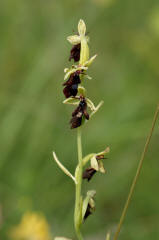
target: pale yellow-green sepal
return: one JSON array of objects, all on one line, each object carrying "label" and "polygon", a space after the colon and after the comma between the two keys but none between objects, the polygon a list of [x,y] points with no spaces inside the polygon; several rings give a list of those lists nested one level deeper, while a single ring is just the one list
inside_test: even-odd
[{"label": "pale yellow-green sepal", "polygon": [[78,105],[80,101],[80,99],[71,97],[66,99],[62,102],[65,104]]},{"label": "pale yellow-green sepal", "polygon": [[91,110],[93,113],[96,109],[96,108],[93,102],[88,98],[86,98],[86,101],[88,106]]},{"label": "pale yellow-green sepal", "polygon": [[80,36],[76,35],[72,35],[72,36],[67,37],[67,39],[72,45],[76,45],[80,43],[81,41]]},{"label": "pale yellow-green sepal", "polygon": [[103,151],[98,153],[97,155],[104,155],[110,152],[110,147],[108,147]]},{"label": "pale yellow-green sepal", "polygon": [[96,155],[94,155],[91,159],[90,163],[91,161],[91,167],[97,171],[99,170],[98,163],[97,158],[96,160]]},{"label": "pale yellow-green sepal", "polygon": [[75,65],[74,67],[68,70],[69,69],[65,68],[66,73],[64,77],[64,81],[65,80],[70,77],[71,74],[79,70],[87,70],[88,68],[89,67],[81,66],[77,66]]},{"label": "pale yellow-green sepal", "polygon": [[70,69],[69,68],[65,68],[64,71],[64,73],[67,73]]},{"label": "pale yellow-green sepal", "polygon": [[78,86],[78,94],[84,96],[85,98],[86,94],[86,89],[82,86]]},{"label": "pale yellow-green sepal", "polygon": [[95,106],[95,108],[90,115],[91,118],[99,109],[104,103],[104,101],[101,101],[97,106],[96,108]]},{"label": "pale yellow-green sepal", "polygon": [[98,164],[99,172],[104,173],[106,173],[106,171],[104,167],[103,162],[100,160],[98,160]]},{"label": "pale yellow-green sepal", "polygon": [[87,155],[83,158],[82,163],[83,161],[83,165],[84,167],[87,163],[92,157],[96,155],[96,153],[92,153]]},{"label": "pale yellow-green sepal", "polygon": [[89,67],[94,61],[97,56],[97,54],[95,55],[88,60],[86,61],[84,65],[87,67]]},{"label": "pale yellow-green sepal", "polygon": [[88,61],[89,57],[89,49],[86,37],[85,36],[81,36],[81,46],[80,55],[80,59],[79,64],[85,66],[85,63]]},{"label": "pale yellow-green sepal", "polygon": [[78,29],[79,35],[85,35],[86,31],[86,26],[84,20],[80,19],[78,25]]}]

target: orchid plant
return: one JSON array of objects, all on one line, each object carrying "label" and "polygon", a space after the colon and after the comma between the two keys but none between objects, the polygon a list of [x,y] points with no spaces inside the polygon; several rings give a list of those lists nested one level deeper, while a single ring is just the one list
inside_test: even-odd
[{"label": "orchid plant", "polygon": [[[64,87],[63,92],[66,99],[62,102],[65,104],[69,104],[77,106],[73,112],[70,122],[70,129],[77,129],[77,140],[78,162],[75,170],[75,174],[73,176],[70,172],[58,159],[54,151],[53,156],[56,162],[66,175],[70,177],[73,181],[75,185],[75,201],[74,220],[74,224],[77,237],[79,240],[83,239],[80,228],[89,215],[92,214],[95,209],[95,202],[94,197],[97,191],[93,190],[89,190],[84,198],[81,193],[82,184],[82,180],[86,180],[90,181],[94,174],[97,172],[105,173],[105,171],[103,163],[103,159],[105,159],[105,155],[109,153],[109,147],[106,147],[106,149],[98,153],[91,153],[83,157],[82,148],[82,143],[81,134],[83,125],[95,114],[102,105],[104,101],[102,101],[96,106],[87,96],[86,90],[83,85],[83,82],[91,78],[87,73],[88,69],[94,61],[97,55],[92,56],[94,57],[89,58],[89,45],[88,47],[89,38],[86,33],[86,26],[84,21],[80,20],[78,24],[78,35],[69,36],[67,39],[73,46],[70,53],[69,61],[73,60],[78,64],[70,66],[72,68],[65,68],[64,71],[65,75],[64,78],[65,82],[63,84]],[[65,239],[67,238],[55,237],[56,240]],[[90,165],[87,168],[86,165]]]},{"label": "orchid plant", "polygon": [[[88,68],[89,68],[96,58],[97,55],[92,56],[94,57],[89,58],[89,38],[86,33],[86,26],[83,20],[80,20],[78,24],[78,35],[69,36],[67,39],[73,46],[70,52],[69,62],[73,59],[76,64],[71,66],[71,68],[65,68],[64,71],[65,75],[64,78],[65,82],[63,84],[64,87],[63,92],[66,99],[62,102],[65,104],[69,104],[77,106],[73,112],[70,122],[70,129],[77,129],[77,144],[78,160],[74,175],[72,175],[68,169],[61,163],[54,152],[53,153],[54,160],[64,173],[72,179],[75,185],[75,199],[74,220],[74,224],[76,235],[78,240],[84,240],[81,231],[81,226],[90,215],[94,213],[95,207],[95,201],[94,199],[96,192],[95,190],[88,190],[85,197],[81,195],[82,181],[86,180],[90,181],[93,176],[97,172],[105,173],[105,169],[103,164],[103,160],[110,150],[109,147],[102,151],[97,153],[91,153],[83,157],[82,148],[82,143],[81,134],[83,125],[86,124],[99,109],[102,106],[103,102],[102,100],[96,107],[94,104],[87,96],[87,92],[83,85],[84,81],[91,78],[87,73]],[[151,129],[147,138],[146,143],[139,162],[136,173],[132,182],[128,196],[126,201],[113,239],[117,240],[131,199],[142,167],[144,158],[148,148],[152,135],[159,113],[159,104],[158,104],[153,120]],[[56,237],[55,240],[72,240],[67,238],[63,237]],[[110,235],[109,232],[106,236],[106,240],[110,240]]]}]

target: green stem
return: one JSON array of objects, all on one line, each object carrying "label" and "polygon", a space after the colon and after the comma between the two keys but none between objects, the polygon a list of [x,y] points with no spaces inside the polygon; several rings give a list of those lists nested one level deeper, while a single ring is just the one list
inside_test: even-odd
[{"label": "green stem", "polygon": [[76,187],[75,204],[74,221],[75,228],[77,236],[79,240],[83,240],[83,238],[80,231],[81,220],[82,212],[82,198],[81,194],[82,176],[82,167],[83,169],[82,162],[82,151],[81,134],[81,128],[80,126],[77,130],[77,140],[78,158],[78,164],[77,168],[76,177],[77,184],[75,185]]},{"label": "green stem", "polygon": [[145,144],[145,146],[140,159],[136,173],[131,186],[129,194],[127,199],[122,213],[120,219],[116,232],[114,236],[114,240],[117,240],[118,237],[125,217],[126,215],[127,210],[134,191],[134,189],[136,185],[142,167],[146,152],[147,152],[148,148],[152,135],[154,129],[159,113],[159,105],[158,105],[156,110],[154,116],[152,123],[152,127],[151,128]]}]

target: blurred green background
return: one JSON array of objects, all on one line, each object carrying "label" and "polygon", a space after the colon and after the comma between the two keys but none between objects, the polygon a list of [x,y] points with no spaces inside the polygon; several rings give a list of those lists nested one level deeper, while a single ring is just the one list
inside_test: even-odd
[{"label": "blurred green background", "polygon": [[[70,66],[68,59],[71,46],[66,40],[67,36],[77,31],[77,24],[80,17],[85,20],[90,38],[90,47],[91,55],[98,54],[96,61],[92,64],[89,73],[93,78],[85,83],[90,98],[97,104],[100,100],[104,100],[104,105],[91,121],[83,129],[83,147],[84,155],[91,152],[98,152],[110,145],[111,151],[108,159],[104,163],[107,170],[107,175],[96,174],[90,183],[84,182],[83,191],[90,189],[96,189],[96,210],[94,216],[89,217],[82,229],[85,239],[104,239],[105,233],[110,230],[114,233],[118,221],[133,177],[135,173],[138,161],[151,125],[152,119],[159,97],[159,0],[89,0],[85,1],[69,0],[37,0],[0,0],[0,7],[0,210],[0,240],[10,239],[8,234],[12,226],[18,224],[23,214],[27,211],[42,212],[46,217],[54,236],[62,235],[75,239],[73,224],[74,186],[69,178],[62,173],[52,159],[52,150],[55,150],[60,160],[73,172],[77,162],[76,141],[76,130],[70,130],[69,125],[70,116],[73,108],[62,104],[64,97],[62,92],[63,74],[63,68]],[[119,239],[126,240],[138,240],[159,239],[159,198],[158,185],[159,179],[158,162],[159,134],[158,121],[142,171]]]}]

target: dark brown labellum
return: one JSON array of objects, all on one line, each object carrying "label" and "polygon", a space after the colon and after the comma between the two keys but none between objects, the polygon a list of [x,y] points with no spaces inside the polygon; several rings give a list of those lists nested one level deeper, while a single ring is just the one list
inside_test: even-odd
[{"label": "dark brown labellum", "polygon": [[96,172],[97,171],[93,168],[90,167],[88,168],[83,172],[83,177],[82,175],[83,179],[87,179],[89,182],[93,176]]},{"label": "dark brown labellum", "polygon": [[89,117],[89,114],[87,112],[87,104],[85,99],[82,95],[80,98],[80,102],[77,108],[73,111],[72,116],[72,118],[70,122],[71,124],[71,129],[76,128],[80,126],[81,126],[82,122],[83,115],[88,121]]},{"label": "dark brown labellum", "polygon": [[81,83],[80,76],[79,76],[81,72],[82,71],[77,71],[73,73],[72,73],[69,78],[64,84],[63,82],[63,86],[65,86],[65,89],[64,87],[63,92],[66,98],[68,98],[72,96],[76,96],[78,91],[78,84],[80,84]]},{"label": "dark brown labellum", "polygon": [[72,119],[70,121],[71,125],[71,129],[76,128],[80,126],[81,126],[82,120],[82,114],[78,114],[77,116],[72,117]]},{"label": "dark brown labellum", "polygon": [[70,61],[72,60],[70,59],[74,59],[74,62],[78,62],[80,59],[80,54],[81,44],[80,43],[78,44],[73,46],[70,52],[69,62]]}]

